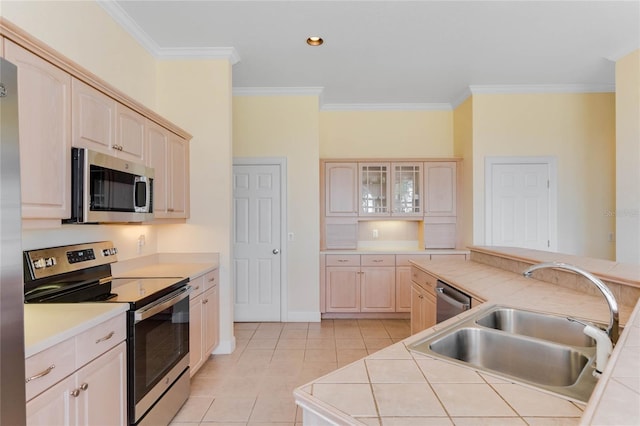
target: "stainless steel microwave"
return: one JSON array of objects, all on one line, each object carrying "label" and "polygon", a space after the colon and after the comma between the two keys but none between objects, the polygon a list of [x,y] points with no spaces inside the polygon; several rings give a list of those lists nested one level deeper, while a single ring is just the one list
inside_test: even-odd
[{"label": "stainless steel microwave", "polygon": [[153,191],[154,169],[102,153],[83,148],[72,148],[72,171],[71,218],[64,223],[112,223],[141,222],[153,219]]}]

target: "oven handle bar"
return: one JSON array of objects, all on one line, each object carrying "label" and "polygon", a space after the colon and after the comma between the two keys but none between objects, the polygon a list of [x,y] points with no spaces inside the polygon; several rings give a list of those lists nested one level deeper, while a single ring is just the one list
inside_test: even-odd
[{"label": "oven handle bar", "polygon": [[188,285],[158,301],[157,302],[142,309],[140,309],[134,312],[135,323],[142,321],[176,304],[189,296],[192,287]]}]

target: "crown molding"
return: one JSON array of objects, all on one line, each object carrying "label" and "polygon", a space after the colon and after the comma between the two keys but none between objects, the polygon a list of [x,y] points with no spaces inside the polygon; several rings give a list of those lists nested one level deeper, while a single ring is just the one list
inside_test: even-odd
[{"label": "crown molding", "polygon": [[232,47],[175,48],[162,48],[127,14],[117,2],[108,0],[96,0],[96,3],[106,11],[114,20],[118,24],[146,49],[150,54],[159,59],[228,59],[233,66],[240,61],[240,57],[237,51]]},{"label": "crown molding", "polygon": [[466,87],[459,95],[455,97],[451,103],[451,107],[455,110],[457,108],[463,103],[470,97],[472,96],[472,91],[471,93],[470,87]]},{"label": "crown molding", "polygon": [[452,110],[451,104],[447,103],[379,103],[355,103],[353,104],[325,104],[321,106],[321,111],[448,111]]},{"label": "crown molding", "polygon": [[552,84],[547,85],[469,85],[470,94],[515,94],[570,93],[610,93],[615,92],[615,84],[562,84],[558,85]]},{"label": "crown molding", "polygon": [[321,96],[324,88],[322,87],[233,87],[233,96]]}]

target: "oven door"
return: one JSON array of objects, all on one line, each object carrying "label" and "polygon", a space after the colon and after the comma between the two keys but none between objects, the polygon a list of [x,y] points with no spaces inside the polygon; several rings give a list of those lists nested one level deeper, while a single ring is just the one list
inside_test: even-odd
[{"label": "oven door", "polygon": [[137,423],[140,419],[172,385],[183,372],[188,369],[189,355],[189,300],[190,286],[185,286],[161,299],[136,311],[130,312],[130,327],[131,331],[129,353],[129,410],[131,423]]}]

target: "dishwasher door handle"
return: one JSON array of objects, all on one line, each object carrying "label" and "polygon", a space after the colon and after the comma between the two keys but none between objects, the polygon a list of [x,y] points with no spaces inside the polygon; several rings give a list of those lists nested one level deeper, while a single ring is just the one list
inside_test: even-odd
[{"label": "dishwasher door handle", "polygon": [[470,304],[468,303],[461,302],[451,297],[444,293],[443,288],[440,287],[436,288],[437,298],[442,300],[456,309],[461,311],[465,311],[470,309]]}]

